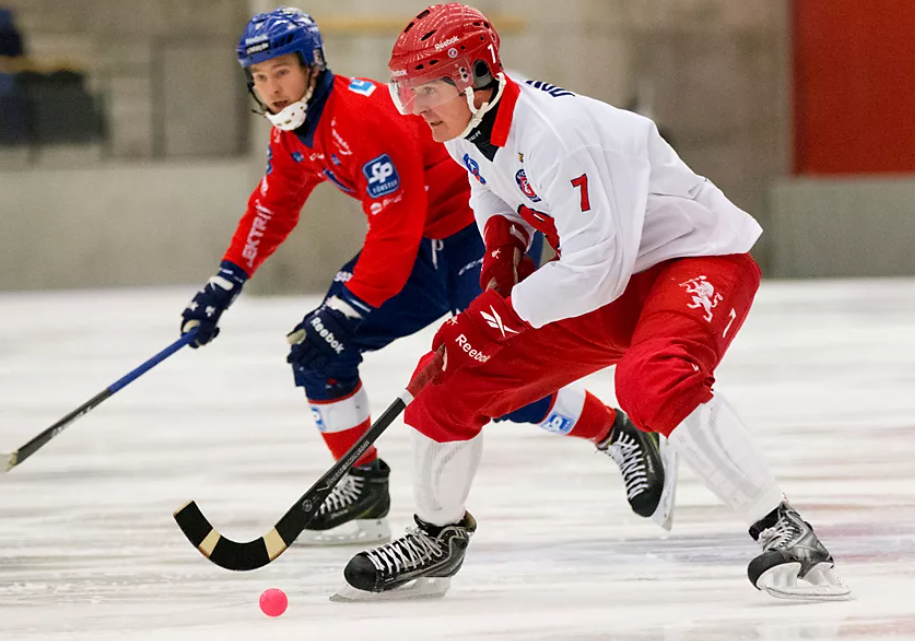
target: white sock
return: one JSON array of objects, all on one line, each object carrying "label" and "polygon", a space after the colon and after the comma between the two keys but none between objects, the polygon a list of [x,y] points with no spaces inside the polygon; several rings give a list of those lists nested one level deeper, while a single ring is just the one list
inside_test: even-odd
[{"label": "white sock", "polygon": [[465,516],[465,504],[482,454],[482,432],[471,440],[442,443],[434,441],[416,430],[411,430],[414,459],[414,494],[417,516],[430,524],[441,526],[457,523]]},{"label": "white sock", "polygon": [[365,422],[370,416],[369,400],[364,388],[360,383],[358,389],[348,396],[343,398],[330,401],[314,401],[309,399],[309,404],[311,408],[313,417],[320,432],[327,434],[337,433],[349,430]]},{"label": "white sock", "polygon": [[701,405],[682,422],[670,435],[669,442],[704,482],[707,487],[750,526],[768,514],[785,500],[761,453],[753,442],[750,435],[733,409],[719,394],[711,400]]}]

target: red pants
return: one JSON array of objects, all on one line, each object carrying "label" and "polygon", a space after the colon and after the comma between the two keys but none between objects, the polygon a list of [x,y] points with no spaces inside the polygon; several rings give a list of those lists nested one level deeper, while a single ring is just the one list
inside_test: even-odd
[{"label": "red pants", "polygon": [[[491,420],[539,399],[583,377],[616,364],[616,394],[620,406],[640,429],[668,434],[699,405],[711,399],[715,369],[746,318],[761,279],[758,266],[748,254],[711,257],[687,258],[667,261],[633,276],[622,297],[592,312],[527,331],[507,343],[503,349],[482,366],[458,370],[446,384],[430,383],[405,410],[405,422],[432,439],[442,442],[471,439]],[[420,368],[431,358],[431,353],[421,360]]]}]

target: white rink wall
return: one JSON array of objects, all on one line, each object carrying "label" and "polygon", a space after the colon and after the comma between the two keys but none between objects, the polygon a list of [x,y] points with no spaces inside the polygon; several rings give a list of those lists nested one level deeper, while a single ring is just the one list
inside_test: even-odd
[{"label": "white rink wall", "polygon": [[[88,70],[92,86],[106,94],[112,148],[122,160],[100,160],[98,150],[76,155],[49,147],[32,162],[22,155],[0,153],[0,290],[202,281],[213,270],[264,164],[265,136],[254,115],[245,117],[240,73],[232,61],[233,49],[247,15],[279,5],[262,0],[224,0],[217,2],[150,0],[135,6],[113,0],[3,0],[12,9],[35,57],[71,60]],[[787,99],[785,94],[786,0],[751,4],[728,0],[571,0],[482,0],[475,4],[492,17],[503,33],[503,57],[510,68],[625,107],[634,99],[672,133],[683,157],[766,224],[766,182],[787,168]],[[358,246],[365,229],[358,207],[329,186],[321,186],[305,210],[315,226],[299,230],[250,287],[252,291],[288,292],[317,291]],[[410,0],[316,0],[302,4],[323,26],[329,63],[336,72],[384,79],[391,46],[398,32],[427,2]],[[230,136],[248,136],[244,128],[251,128],[249,153],[229,160],[192,154],[220,154]],[[152,139],[154,123],[160,123],[162,140]],[[173,153],[172,159],[150,159],[157,152]],[[167,52],[159,63],[152,57],[154,50]],[[764,240],[758,251],[764,264],[767,256]]]}]

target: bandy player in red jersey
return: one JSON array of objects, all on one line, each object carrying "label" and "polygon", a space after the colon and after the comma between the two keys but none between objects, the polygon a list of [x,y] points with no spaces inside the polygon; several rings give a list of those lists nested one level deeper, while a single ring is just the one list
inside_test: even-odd
[{"label": "bandy player in red jersey", "polygon": [[743,323],[760,282],[760,270],[748,253],[762,231],[754,219],[731,203],[710,181],[693,173],[662,138],[652,120],[536,80],[520,85],[505,75],[499,55],[499,36],[482,13],[458,3],[428,7],[407,26],[393,47],[390,90],[402,113],[420,115],[453,157],[471,175],[471,206],[481,229],[497,224],[527,238],[534,229],[542,231],[559,256],[516,285],[509,296],[486,289],[467,309],[441,326],[431,347],[446,350],[444,371],[407,406],[405,421],[415,429],[416,527],[400,539],[353,557],[344,572],[348,584],[339,599],[390,598],[442,593],[461,566],[477,524],[465,506],[481,453],[480,429],[490,420],[613,364],[618,401],[640,430],[664,435],[701,480],[746,524],[763,551],[748,566],[750,582],[774,596],[793,599],[836,599],[850,594],[833,571],[833,560],[810,526],[785,499],[738,415],[713,389],[715,369]]},{"label": "bandy player in red jersey", "polygon": [[[340,269],[323,302],[289,333],[290,357],[296,385],[304,388],[315,421],[334,458],[341,458],[370,426],[369,403],[358,372],[363,353],[379,349],[469,305],[481,291],[481,283],[507,293],[520,277],[534,268],[531,259],[521,260],[530,238],[526,229],[517,237],[500,228],[487,229],[488,243],[496,249],[483,257],[484,245],[468,204],[470,189],[466,172],[452,162],[444,146],[435,142],[421,118],[399,115],[385,86],[370,80],[337,76],[326,68],[321,35],[312,18],[298,9],[282,8],[252,17],[238,44],[237,56],[247,75],[251,93],[272,125],[266,175],[255,189],[218,271],[182,313],[182,332],[198,327],[194,348],[215,338],[220,317],[240,292],[246,281],[291,232],[312,189],[325,180],[361,202],[369,225],[361,252]],[[551,431],[591,440],[620,465],[631,509],[669,528],[676,457],[665,449],[666,440],[637,431],[628,418],[579,388],[565,388],[505,414],[508,420],[535,423]],[[321,544],[387,540],[391,534],[385,518],[390,504],[388,482],[390,470],[372,446],[330,496],[301,539]]]}]

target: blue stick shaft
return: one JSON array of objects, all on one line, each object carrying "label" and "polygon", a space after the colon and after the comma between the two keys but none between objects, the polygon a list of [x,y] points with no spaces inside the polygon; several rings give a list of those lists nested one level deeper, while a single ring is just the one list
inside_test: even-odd
[{"label": "blue stick shaft", "polygon": [[112,395],[133,381],[138,378],[188,344],[193,338],[196,333],[196,329],[183,335],[179,339],[163,350],[114,383],[107,388]]}]

